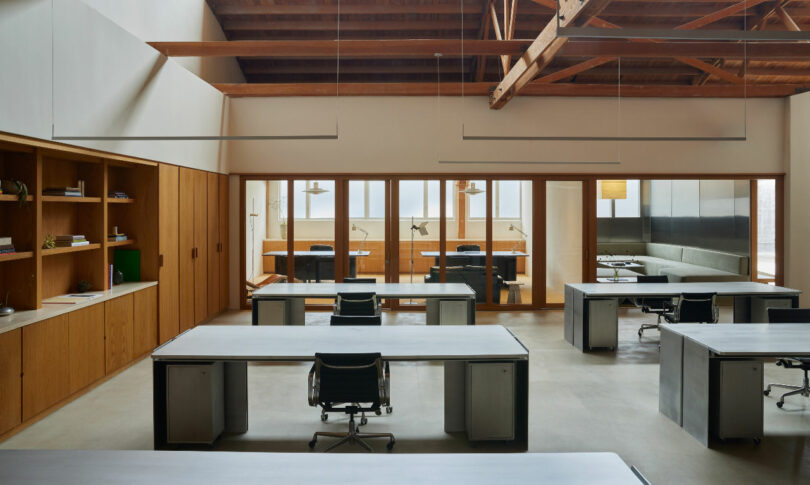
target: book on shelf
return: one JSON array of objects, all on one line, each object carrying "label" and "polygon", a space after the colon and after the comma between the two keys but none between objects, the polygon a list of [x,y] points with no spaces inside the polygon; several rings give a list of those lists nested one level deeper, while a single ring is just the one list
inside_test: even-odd
[{"label": "book on shelf", "polygon": [[56,241],[56,247],[70,247],[85,246],[90,244],[88,240],[84,240],[82,241]]},{"label": "book on shelf", "polygon": [[0,237],[0,246],[9,245],[13,244],[12,243],[12,238],[10,237]]},{"label": "book on shelf", "polygon": [[114,235],[108,235],[108,242],[112,242],[125,241],[129,238],[124,234],[116,234]]},{"label": "book on shelf", "polygon": [[80,235],[76,234],[78,235],[57,235],[55,238],[56,241],[69,241],[86,240],[86,236],[84,235]]},{"label": "book on shelf", "polygon": [[111,191],[109,192],[108,193],[108,198],[127,199],[130,197],[124,192],[120,191]]},{"label": "book on shelf", "polygon": [[4,249],[0,248],[0,254],[9,254],[16,253],[16,251],[13,247],[11,248]]},{"label": "book on shelf", "polygon": [[55,239],[55,243],[57,247],[71,247],[89,245],[89,242],[84,235],[57,235]]},{"label": "book on shelf", "polygon": [[51,187],[43,190],[43,195],[50,196],[82,197],[83,193],[80,187]]}]

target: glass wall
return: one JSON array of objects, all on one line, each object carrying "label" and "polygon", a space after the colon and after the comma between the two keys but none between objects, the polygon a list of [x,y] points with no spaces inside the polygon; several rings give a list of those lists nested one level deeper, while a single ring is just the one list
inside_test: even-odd
[{"label": "glass wall", "polygon": [[[440,180],[398,180],[399,228],[399,269],[398,282],[426,283],[439,282],[439,269],[436,263],[439,253]],[[415,304],[424,305],[426,301],[414,299],[410,300],[399,300],[401,305]]]},{"label": "glass wall", "polygon": [[357,278],[370,278],[378,282],[384,282],[386,271],[385,253],[386,249],[386,234],[385,213],[386,183],[382,180],[351,180],[348,182],[349,218],[349,272],[347,276]]},{"label": "glass wall", "polygon": [[[446,282],[468,284],[476,293],[476,302],[486,303],[486,192],[487,186],[485,180],[447,180],[446,185],[446,267]],[[499,291],[498,283],[493,281],[493,296]]]},{"label": "glass wall", "polygon": [[564,284],[582,282],[583,260],[583,181],[546,181],[546,304],[559,304],[564,302]]},{"label": "glass wall", "polygon": [[498,281],[498,295],[494,295],[493,302],[503,304],[532,304],[531,246],[532,242],[532,182],[524,180],[495,180],[492,185],[493,189],[492,207],[493,263]]},{"label": "glass wall", "polygon": [[[336,269],[335,264],[335,184],[334,180],[295,180],[293,184],[294,238],[294,268],[295,282],[334,282]],[[306,304],[334,304],[332,299],[307,299]],[[282,187],[282,198],[287,198],[286,187]]]},{"label": "glass wall", "polygon": [[756,208],[757,228],[756,249],[756,269],[756,279],[763,281],[774,281],[776,273],[775,242],[776,228],[776,191],[774,179],[756,180],[757,191]]}]

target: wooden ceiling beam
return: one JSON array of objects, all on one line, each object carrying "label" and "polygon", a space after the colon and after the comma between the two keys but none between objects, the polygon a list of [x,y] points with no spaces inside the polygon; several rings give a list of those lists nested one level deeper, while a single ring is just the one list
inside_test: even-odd
[{"label": "wooden ceiling beam", "polygon": [[[554,57],[568,39],[560,38],[557,34],[558,18],[553,18],[542,30],[526,51],[515,64],[493,92],[490,101],[490,109],[500,109],[540,72]],[[559,17],[559,25],[564,26],[572,26],[578,18],[586,19],[599,14],[601,10],[609,4],[611,0],[559,0],[560,4]]]},{"label": "wooden ceiling beam", "polygon": [[[709,85],[703,86],[681,85],[621,85],[621,97],[720,97],[724,98],[755,97],[783,97],[810,89],[810,85],[800,84],[749,84],[748,86],[734,85]],[[273,84],[214,84],[215,88],[232,97],[278,97],[301,96],[335,96],[336,88],[335,83],[275,83]],[[437,92],[437,83],[340,83],[339,90],[341,96],[435,96]],[[619,86],[611,84],[585,84],[529,83],[522,94],[533,96],[619,96]],[[463,83],[463,95],[487,96],[495,84],[484,82],[480,83]],[[441,83],[439,89],[440,95],[455,96],[462,96],[462,83]]]},{"label": "wooden ceiling beam", "polygon": [[[481,15],[481,28],[479,32],[478,39],[487,40],[491,29],[491,25],[490,6],[493,4],[494,0],[485,0]],[[485,56],[481,55],[476,58],[476,63],[475,82],[481,82],[485,73],[487,60]]]},{"label": "wooden ceiling beam", "polygon": [[782,4],[780,4],[775,8],[775,12],[787,29],[791,31],[803,31],[788,12],[787,12]]},{"label": "wooden ceiling beam", "polygon": [[[216,5],[213,10],[217,16],[255,16],[259,15],[270,16],[311,15],[336,15],[338,11],[338,4],[303,3],[299,4],[249,5],[242,4]],[[450,3],[420,4],[340,4],[340,15],[383,15],[410,14],[439,15],[458,14],[462,8],[458,1]],[[481,1],[464,2],[464,12],[477,12],[481,10]]]},{"label": "wooden ceiling beam", "polygon": [[681,57],[741,59],[746,57],[750,59],[798,59],[810,61],[810,44],[802,43],[748,43],[746,47],[742,43],[723,42],[631,42],[620,40],[614,41],[580,41],[567,43],[559,52],[559,56],[566,57],[588,57],[607,56],[637,58],[668,58]]},{"label": "wooden ceiling beam", "polygon": [[722,19],[748,9],[757,5],[772,0],[743,0],[735,4],[681,25],[675,28],[677,30],[689,30],[698,29]]},{"label": "wooden ceiling beam", "polygon": [[533,82],[537,83],[551,83],[562,80],[593,68],[616,60],[616,57],[596,57],[580,63],[554,72],[550,74],[540,77]]},{"label": "wooden ceiling beam", "polygon": [[[340,31],[391,31],[395,30],[418,31],[451,30],[461,30],[461,17],[444,20],[423,19],[401,20],[340,20]],[[322,20],[271,20],[248,19],[244,20],[225,20],[222,24],[223,30],[227,32],[242,31],[322,31],[337,30],[338,26],[336,19]],[[477,28],[480,19],[470,11],[470,18],[464,21],[466,28]]]}]

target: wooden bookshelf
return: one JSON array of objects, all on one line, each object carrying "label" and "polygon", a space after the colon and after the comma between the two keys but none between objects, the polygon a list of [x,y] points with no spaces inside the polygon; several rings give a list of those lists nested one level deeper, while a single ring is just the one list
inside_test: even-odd
[{"label": "wooden bookshelf", "polygon": [[136,243],[137,242],[133,239],[130,239],[122,241],[107,242],[107,246],[110,247],[117,247],[135,245]]},{"label": "wooden bookshelf", "polygon": [[49,256],[68,253],[86,251],[95,250],[101,247],[101,243],[91,243],[87,245],[67,247],[58,247],[50,249],[42,249],[42,256]]},{"label": "wooden bookshelf", "polygon": [[65,196],[57,196],[43,195],[42,198],[43,202],[73,203],[99,203],[102,201],[101,197],[87,197]]},{"label": "wooden bookshelf", "polygon": [[[18,195],[14,194],[0,194],[0,202],[19,202],[19,198]],[[25,200],[29,202],[33,201],[33,197],[34,196],[28,195]]]},{"label": "wooden bookshelf", "polygon": [[107,202],[113,204],[133,204],[135,203],[135,199],[131,198],[109,198],[108,197]]},{"label": "wooden bookshelf", "polygon": [[21,251],[23,252],[8,253],[4,254],[0,254],[0,262],[12,261],[21,260],[25,259],[32,258],[34,254],[32,251]]}]

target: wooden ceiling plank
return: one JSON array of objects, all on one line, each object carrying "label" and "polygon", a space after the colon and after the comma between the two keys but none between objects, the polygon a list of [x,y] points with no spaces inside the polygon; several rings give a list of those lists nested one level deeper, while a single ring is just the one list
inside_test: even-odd
[{"label": "wooden ceiling plank", "polygon": [[[496,39],[499,41],[503,41],[504,37],[500,26],[495,7],[494,2],[490,4],[490,10],[491,22],[493,26],[495,33]],[[501,54],[500,59],[504,75],[508,72],[509,68],[509,63],[508,56],[502,55]]]},{"label": "wooden ceiling plank", "polygon": [[[550,62],[567,40],[557,35],[558,19],[554,18],[547,24],[493,92],[490,101],[490,109],[500,109],[527,84]],[[560,0],[559,22],[561,26],[570,26],[580,17],[588,18],[598,14],[603,8],[609,4],[611,0]]]},{"label": "wooden ceiling plank", "polygon": [[704,71],[724,80],[734,84],[742,84],[746,81],[741,77],[722,69],[716,65],[705,62],[695,58],[679,57],[674,57],[678,61]]},{"label": "wooden ceiling plank", "polygon": [[533,83],[552,83],[575,75],[593,68],[608,63],[617,59],[614,57],[596,57],[583,62],[557,71],[537,79]]},{"label": "wooden ceiling plank", "polygon": [[[493,4],[494,0],[486,0],[481,16],[481,29],[479,32],[478,38],[482,40],[488,40],[491,25],[490,6]],[[475,82],[482,82],[486,69],[486,56],[481,55],[476,58],[476,63]]]},{"label": "wooden ceiling plank", "polygon": [[791,16],[785,9],[783,5],[778,5],[775,10],[775,12],[780,19],[788,30],[793,31],[803,31]]},{"label": "wooden ceiling plank", "polygon": [[681,25],[675,28],[677,30],[691,30],[700,28],[732,15],[770,0],[744,0],[735,4]]}]

